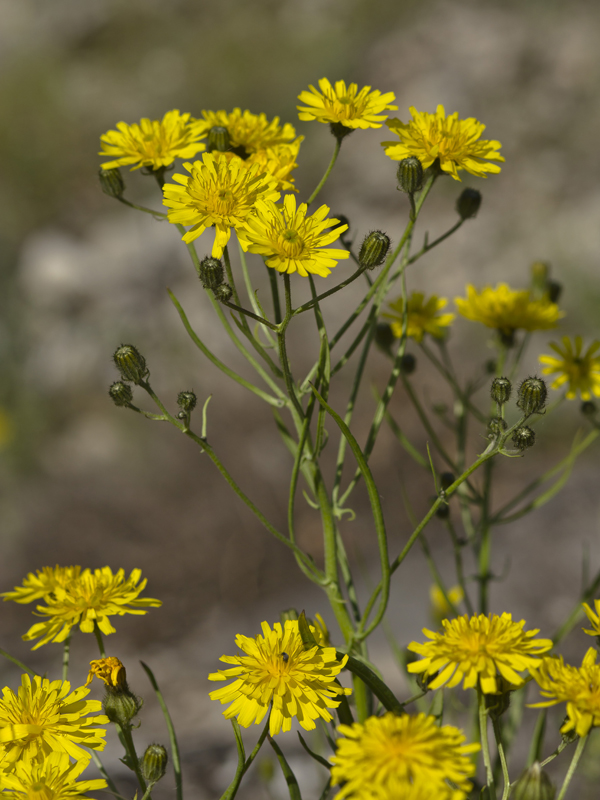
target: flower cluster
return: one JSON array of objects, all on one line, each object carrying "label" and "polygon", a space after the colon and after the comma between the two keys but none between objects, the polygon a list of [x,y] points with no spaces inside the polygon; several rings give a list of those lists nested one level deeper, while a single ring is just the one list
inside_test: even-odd
[{"label": "flower cluster", "polygon": [[457,309],[465,318],[481,323],[486,326],[497,330],[506,337],[512,336],[516,330],[534,331],[554,328],[564,313],[559,310],[558,305],[545,296],[540,299],[535,299],[530,290],[513,290],[507,284],[501,283],[495,288],[488,286],[479,291],[472,285],[466,286],[467,298],[455,298]]}]

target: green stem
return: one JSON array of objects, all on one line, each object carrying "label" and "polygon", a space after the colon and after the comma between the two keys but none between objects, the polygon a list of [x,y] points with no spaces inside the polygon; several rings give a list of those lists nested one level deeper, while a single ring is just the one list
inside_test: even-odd
[{"label": "green stem", "polygon": [[33,677],[38,677],[38,674],[29,668],[22,662],[18,659],[14,657],[0,647],[0,654],[8,660],[15,664],[17,666],[24,672]]},{"label": "green stem", "polygon": [[229,284],[232,290],[232,295],[234,302],[239,308],[240,302],[235,283],[231,266],[228,249],[226,244],[223,251],[223,258],[225,265],[226,272]]},{"label": "green stem", "polygon": [[341,139],[336,139],[336,141],[333,154],[329,164],[321,180],[307,201],[307,205],[310,205],[316,198],[326,182],[335,164],[339,154],[341,146]]},{"label": "green stem", "polygon": [[220,303],[245,316],[253,319],[266,326],[274,331],[278,331],[278,325],[272,323],[268,320],[234,303],[222,300]]},{"label": "green stem", "polygon": [[71,636],[70,632],[63,646],[62,674],[62,680],[65,681],[68,679],[69,662],[70,650]]},{"label": "green stem", "polygon": [[124,800],[119,793],[117,788],[107,772],[100,758],[94,750],[90,749],[88,750],[95,765],[104,779],[105,779],[112,794],[117,798]]},{"label": "green stem", "polygon": [[277,277],[278,273],[274,269],[270,268],[265,265],[269,276],[274,312],[275,320],[277,324],[281,324],[282,320],[281,306],[279,294],[279,289],[277,281]]},{"label": "green stem", "polygon": [[540,763],[540,767],[544,767],[562,753],[562,751],[571,743],[567,740],[563,739],[560,743],[556,749],[550,756]]},{"label": "green stem", "polygon": [[600,587],[600,570],[596,575],[593,581],[582,595],[574,607],[566,621],[563,623],[552,639],[554,645],[559,644],[573,628],[577,622],[583,615],[582,603],[587,602],[594,597]]},{"label": "green stem", "polygon": [[485,696],[478,684],[478,702],[479,716],[480,738],[482,747],[482,751],[486,774],[486,784],[488,788],[489,800],[496,800],[496,790],[490,753],[487,726],[487,711],[485,703]]},{"label": "green stem", "polygon": [[557,799],[558,800],[563,800],[568,787],[575,772],[579,761],[585,748],[589,734],[584,735],[586,736],[580,738],[577,744],[577,746]]},{"label": "green stem", "polygon": [[461,219],[445,233],[433,241],[434,242],[424,244],[421,250],[416,253],[408,260],[407,264],[410,265],[414,263],[425,254],[448,238],[462,226],[464,220]]},{"label": "green stem", "polygon": [[269,735],[268,739],[271,746],[275,752],[288,788],[290,800],[302,800],[299,785],[297,780],[282,751],[273,738]]},{"label": "green stem", "polygon": [[447,453],[440,441],[427,416],[413,390],[410,382],[405,375],[401,372],[401,380],[410,400],[418,415],[432,443],[435,447],[441,457],[453,472],[458,472],[457,466]]},{"label": "green stem", "polygon": [[508,800],[510,789],[510,781],[504,748],[502,740],[499,722],[496,718],[492,720],[495,738],[502,767],[503,781],[504,783],[502,796],[501,800]]},{"label": "green stem", "polygon": [[[381,703],[386,710],[399,714],[404,712],[404,703],[400,703],[395,696],[383,681],[363,662],[352,656],[348,656],[348,660],[345,666],[352,674],[358,676],[369,688]],[[337,651],[338,661],[345,657],[345,653]]]},{"label": "green stem", "polygon": [[280,364],[286,386],[288,396],[296,411],[300,420],[304,419],[304,411],[299,401],[296,389],[291,372],[286,347],[286,331],[292,316],[291,293],[290,278],[288,273],[284,273],[284,281],[286,313],[278,332],[278,340]]},{"label": "green stem", "polygon": [[147,786],[140,769],[140,765],[133,739],[131,732],[131,725],[122,726],[118,723],[114,723],[122,743],[126,751],[129,763],[136,776],[143,793],[146,792]]},{"label": "green stem", "polygon": [[482,513],[480,527],[479,568],[479,574],[478,578],[480,590],[479,595],[479,612],[484,615],[488,613],[489,597],[488,598],[489,584],[492,576],[490,571],[491,557],[491,532],[492,530],[489,519],[489,511],[491,499],[491,488],[492,462],[488,461],[485,466],[484,473],[484,483]]},{"label": "green stem", "polygon": [[118,197],[118,201],[134,209],[150,214],[155,218],[166,219],[168,215],[160,212],[154,211],[143,206],[138,205],[134,204],[122,197]]},{"label": "green stem", "polygon": [[270,717],[270,713],[256,745],[248,758],[246,760],[243,748],[243,744],[241,741],[241,735],[237,721],[233,718],[232,723],[238,745],[238,768],[231,784],[222,796],[220,800],[233,800],[239,788],[242,779],[256,757],[262,746],[268,734]]},{"label": "green stem", "polygon": [[106,658],[106,654],[103,641],[102,635],[98,627],[97,622],[94,622],[94,632],[97,642],[101,658]]}]

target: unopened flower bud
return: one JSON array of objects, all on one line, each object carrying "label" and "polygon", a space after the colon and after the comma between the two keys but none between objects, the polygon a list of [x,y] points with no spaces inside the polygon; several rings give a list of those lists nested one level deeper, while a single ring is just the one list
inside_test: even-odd
[{"label": "unopened flower bud", "polygon": [[507,403],[510,398],[512,390],[512,385],[510,379],[503,377],[497,377],[492,381],[490,393],[493,400],[500,405]]},{"label": "unopened flower bud", "polygon": [[485,362],[484,368],[487,374],[492,374],[496,373],[497,365],[497,363],[495,359],[490,359]]},{"label": "unopened flower bud", "polygon": [[[447,502],[442,502],[437,508],[435,513],[438,518],[443,520],[448,518],[450,513],[450,509]],[[434,501],[438,498],[433,497],[431,501]]]},{"label": "unopened flower bud", "polygon": [[391,354],[391,348],[396,338],[389,323],[380,323],[376,326],[374,339],[377,346],[381,351],[389,355]]},{"label": "unopened flower bud", "polygon": [[480,207],[482,199],[481,193],[478,190],[470,188],[465,188],[457,200],[456,207],[457,212],[462,220],[466,220],[476,216]]},{"label": "unopened flower bud", "polygon": [[199,276],[204,288],[214,290],[223,283],[224,275],[224,268],[222,262],[218,259],[207,257],[201,261],[199,268]]},{"label": "unopened flower bud", "polygon": [[417,362],[415,356],[409,353],[404,355],[403,355],[400,361],[400,368],[402,373],[406,375],[410,375],[416,370]]},{"label": "unopened flower bud", "polygon": [[539,284],[545,284],[548,279],[550,269],[550,265],[546,262],[541,261],[537,261],[532,263],[531,268],[531,273],[534,283]]},{"label": "unopened flower bud", "polygon": [[554,800],[556,791],[547,774],[542,769],[539,762],[535,762],[532,766],[524,771],[514,785],[511,795],[511,800]]},{"label": "unopened flower bud", "polygon": [[364,239],[360,249],[358,258],[360,266],[366,269],[372,270],[379,266],[384,262],[390,247],[390,238],[384,233],[380,231],[371,231]]},{"label": "unopened flower bud", "polygon": [[545,382],[541,379],[536,377],[531,377],[524,380],[519,387],[517,406],[523,410],[524,414],[529,415],[533,413],[542,413],[546,402],[547,394],[547,390]]},{"label": "unopened flower bud", "polygon": [[125,407],[131,403],[133,399],[133,394],[130,386],[120,381],[117,381],[110,386],[109,391],[109,395],[117,407],[118,406]]},{"label": "unopened flower bud", "polygon": [[99,171],[99,178],[102,191],[109,196],[116,198],[122,197],[125,189],[125,185],[120,170],[116,168],[105,170],[101,168]]},{"label": "unopened flower bud", "polygon": [[226,127],[218,126],[213,126],[208,133],[207,146],[207,151],[210,152],[216,151],[223,152],[227,152],[230,148],[230,136]]},{"label": "unopened flower bud", "polygon": [[488,425],[488,429],[491,436],[495,438],[499,436],[506,431],[507,427],[507,423],[503,418],[499,417],[494,417],[489,420]]},{"label": "unopened flower bud", "polygon": [[563,286],[558,281],[549,280],[546,285],[546,290],[548,298],[551,303],[557,303],[562,293]]},{"label": "unopened flower bud", "polygon": [[156,744],[150,744],[147,748],[143,756],[139,761],[142,776],[148,784],[155,784],[165,775],[168,761],[168,755],[166,750],[162,745]]},{"label": "unopened flower bud", "polygon": [[298,611],[294,608],[290,608],[280,612],[280,621],[283,626],[286,621],[293,621],[298,620],[299,616]]},{"label": "unopened flower bud", "polygon": [[104,712],[110,721],[119,725],[123,728],[128,726],[133,718],[137,715],[142,705],[141,699],[137,697],[127,688],[123,690],[108,688],[102,703]]},{"label": "unopened flower bud", "polygon": [[521,426],[516,428],[512,435],[512,440],[518,450],[524,451],[526,449],[533,446],[535,442],[535,433],[529,426]]},{"label": "unopened flower bud", "polygon": [[440,485],[443,491],[447,490],[456,480],[454,473],[447,471],[449,472],[443,472],[440,476]]},{"label": "unopened flower bud", "polygon": [[355,129],[345,126],[339,122],[331,122],[330,125],[330,130],[333,136],[340,142],[347,136],[354,132]]},{"label": "unopened flower bud", "polygon": [[223,283],[214,290],[214,295],[217,300],[221,302],[229,302],[233,294],[232,289],[230,285],[226,283]]},{"label": "unopened flower bud", "polygon": [[597,412],[597,408],[596,404],[592,401],[584,401],[581,405],[580,410],[583,415],[587,417],[594,417]]},{"label": "unopened flower bud", "polygon": [[145,359],[133,345],[122,345],[114,352],[113,359],[120,373],[123,380],[138,384],[142,382],[149,373],[147,368]]},{"label": "unopened flower bud", "polygon": [[413,194],[421,189],[423,181],[423,168],[419,159],[414,156],[410,156],[400,161],[397,172],[398,189],[409,194]]},{"label": "unopened flower bud", "polygon": [[196,394],[192,391],[183,391],[178,394],[177,401],[177,405],[187,414],[191,413],[195,407],[197,403],[197,398]]}]

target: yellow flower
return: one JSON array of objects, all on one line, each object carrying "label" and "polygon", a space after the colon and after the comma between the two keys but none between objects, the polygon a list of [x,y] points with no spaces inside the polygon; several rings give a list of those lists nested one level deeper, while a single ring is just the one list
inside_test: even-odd
[{"label": "yellow flower", "polygon": [[458,170],[465,170],[479,177],[487,177],[486,173],[500,173],[501,167],[486,160],[505,162],[498,151],[501,146],[500,142],[493,140],[480,140],[485,126],[474,118],[460,120],[457,112],[447,117],[443,106],[438,104],[436,113],[418,112],[414,106],[409,109],[414,119],[408,123],[404,123],[397,119],[390,119],[385,124],[400,137],[400,142],[382,141],[386,153],[392,160],[399,161],[410,156],[417,156],[425,170],[438,158],[441,169],[459,181]]},{"label": "yellow flower", "polygon": [[337,260],[349,258],[349,251],[325,247],[340,237],[340,233],[347,229],[347,224],[325,233],[326,229],[337,225],[339,221],[332,218],[326,219],[330,209],[324,204],[313,214],[307,217],[307,204],[301,204],[297,210],[295,196],[286,195],[281,209],[274,202],[260,199],[256,204],[256,215],[247,219],[247,229],[240,232],[239,236],[246,250],[262,255],[268,267],[291,274],[297,272],[304,278],[310,273],[326,277],[337,264]]},{"label": "yellow flower", "polygon": [[[447,305],[447,299],[433,295],[425,302],[425,294],[418,292],[413,292],[407,302],[407,336],[412,338],[419,342],[423,340],[425,334],[428,333],[435,338],[442,339],[448,333],[445,329],[451,324],[455,317],[452,313],[438,315],[439,311]],[[404,304],[401,296],[389,305],[390,310],[395,313],[387,313],[382,316],[393,320],[391,327],[395,336],[399,338],[402,336],[403,324],[403,312]]]},{"label": "yellow flower", "polygon": [[[224,703],[233,702],[223,713],[227,720],[237,716],[239,724],[244,727],[261,722],[272,704],[269,726],[270,735],[289,730],[294,716],[306,731],[316,728],[314,720],[320,718],[328,722],[333,719],[328,709],[338,708],[340,701],[335,699],[352,691],[341,687],[335,679],[346,663],[347,657],[338,662],[335,647],[315,647],[304,649],[297,620],[286,620],[284,628],[278,622],[271,629],[267,622],[262,623],[263,634],[253,638],[238,635],[235,642],[245,656],[222,656],[220,660],[237,666],[209,674],[209,680],[222,681],[235,678],[233,683],[210,693],[210,698]],[[319,640],[319,631],[311,626],[312,633]]]},{"label": "yellow flower", "polygon": [[85,686],[88,686],[92,681],[94,676],[102,680],[107,687],[121,690],[127,687],[126,670],[121,661],[115,657],[109,657],[90,661],[90,671]]},{"label": "yellow flower", "polygon": [[585,353],[582,354],[583,341],[581,336],[576,336],[573,345],[569,337],[562,337],[563,349],[556,343],[550,341],[549,346],[560,356],[544,355],[539,357],[540,363],[549,365],[542,370],[542,374],[560,373],[551,385],[555,390],[568,382],[569,387],[565,396],[569,399],[575,399],[578,390],[582,399],[586,401],[590,401],[592,393],[596,396],[600,396],[600,356],[597,352],[600,348],[600,341],[594,340]]},{"label": "yellow flower", "polygon": [[101,137],[102,149],[99,154],[111,159],[101,164],[103,169],[109,169],[132,164],[131,170],[143,167],[149,167],[155,170],[171,165],[176,157],[189,159],[206,148],[199,140],[202,135],[200,122],[190,119],[190,113],[181,115],[179,110],[172,110],[164,115],[162,120],[142,119],[139,124],[128,125],[124,122],[117,123],[117,130],[110,130]]},{"label": "yellow flower", "polygon": [[592,625],[592,629],[583,629],[584,632],[592,636],[600,636],[600,600],[594,599],[595,613],[587,603],[583,603],[582,605],[589,620]]},{"label": "yellow flower", "polygon": [[323,123],[339,123],[348,128],[355,129],[379,128],[389,115],[381,112],[388,110],[397,110],[397,106],[391,104],[395,99],[395,95],[391,92],[383,94],[378,90],[371,92],[371,86],[367,86],[358,91],[358,84],[352,83],[347,86],[344,81],[336,81],[335,88],[326,77],[317,82],[321,91],[309,84],[310,91],[303,90],[297,98],[308,106],[297,106],[299,112],[299,119],[305,121],[316,120]]},{"label": "yellow flower", "polygon": [[467,298],[454,298],[459,312],[468,319],[479,322],[491,328],[499,330],[503,335],[510,336],[518,329],[530,331],[554,328],[564,313],[560,311],[557,304],[550,301],[547,296],[534,300],[529,290],[513,290],[507,284],[501,283],[495,288],[488,286],[478,292],[473,285],[467,285]]},{"label": "yellow flower", "polygon": [[249,156],[246,162],[248,164],[258,164],[261,172],[265,172],[275,180],[277,190],[291,190],[296,191],[293,186],[294,180],[291,176],[292,171],[299,167],[296,161],[301,143],[305,137],[300,136],[293,142],[289,144],[279,144],[269,148],[256,151]]},{"label": "yellow flower", "polygon": [[91,756],[82,747],[103,751],[106,730],[98,726],[108,724],[108,718],[104,715],[86,716],[101,709],[101,701],[84,699],[90,690],[82,686],[70,693],[70,683],[66,681],[52,681],[36,676],[31,678],[25,673],[16,696],[10,688],[5,687],[0,705],[0,770],[12,771],[16,762],[43,762],[53,752],[64,753],[78,761],[82,760],[87,764]]},{"label": "yellow flower", "polygon": [[280,196],[272,177],[262,172],[258,164],[248,164],[240,158],[229,158],[227,154],[206,153],[202,160],[183,164],[190,176],[175,174],[172,179],[181,185],[169,183],[164,185],[164,205],[169,206],[168,218],[170,222],[193,226],[182,238],[187,244],[199,237],[207,228],[214,225],[216,230],[212,253],[213,258],[220,258],[234,228],[239,235],[247,226],[248,218],[252,215],[258,199],[278,200]]},{"label": "yellow flower", "polygon": [[21,604],[26,604],[39,599],[45,600],[52,595],[57,587],[65,588],[70,582],[78,578],[81,572],[81,567],[77,566],[61,567],[57,565],[53,568],[47,566],[35,573],[28,573],[21,587],[15,587],[13,592],[5,592],[0,594],[5,600],[11,600]]},{"label": "yellow flower", "polygon": [[396,716],[390,712],[382,717],[370,717],[362,724],[338,725],[338,733],[346,738],[338,738],[336,755],[331,758],[333,764],[331,775],[333,784],[344,784],[337,797],[405,798],[412,783],[429,788],[430,794],[425,797],[439,797],[448,787],[447,780],[452,782],[458,790],[454,800],[463,800],[472,786],[469,778],[474,775],[476,768],[469,756],[480,749],[479,744],[464,744],[465,737],[461,730],[449,725],[439,726],[437,718],[423,714]]},{"label": "yellow flower", "polygon": [[432,641],[421,644],[412,641],[408,649],[421,655],[422,659],[408,665],[409,673],[439,674],[429,685],[431,689],[436,689],[446,684],[450,688],[458,685],[464,679],[464,689],[475,688],[479,682],[485,695],[499,692],[498,679],[500,675],[513,686],[520,686],[524,680],[518,673],[530,669],[539,663],[538,654],[551,650],[552,642],[548,639],[533,639],[539,630],[523,631],[525,621],[513,622],[511,614],[503,613],[500,617],[496,615],[462,616],[452,620],[443,620],[444,633],[437,633],[424,629],[423,633]]},{"label": "yellow flower", "polygon": [[583,737],[594,727],[600,726],[600,665],[596,664],[596,652],[594,648],[589,648],[579,668],[564,663],[563,657],[546,657],[538,668],[532,670],[532,674],[539,686],[541,695],[551,699],[531,705],[530,707],[548,707],[566,701],[567,718],[561,729],[562,734],[575,731],[578,736]]},{"label": "yellow flower", "polygon": [[2,800],[90,800],[85,793],[105,788],[107,784],[104,779],[96,779],[81,781],[76,780],[86,768],[90,762],[84,759],[72,764],[65,753],[52,752],[41,762],[21,761],[14,764],[14,772],[2,774]]},{"label": "yellow flower", "polygon": [[240,108],[235,108],[230,114],[225,111],[202,111],[203,120],[198,121],[202,131],[202,135],[206,136],[212,128],[217,126],[226,128],[229,134],[232,149],[244,158],[257,151],[276,147],[282,144],[291,144],[296,136],[295,128],[289,123],[281,125],[277,116],[269,122],[264,113],[257,115],[247,110],[242,112]]},{"label": "yellow flower", "polygon": [[[430,588],[430,598],[433,615],[435,621],[441,623],[443,619],[453,613],[452,609],[437,584],[433,584]],[[456,607],[461,603],[464,597],[464,593],[461,587],[457,585],[448,590],[446,594],[451,603]]]},{"label": "yellow flower", "polygon": [[141,570],[135,568],[126,580],[123,568],[114,575],[109,567],[104,567],[93,572],[88,568],[63,587],[56,586],[52,595],[45,597],[46,606],[36,606],[37,616],[45,617],[44,621],[33,625],[22,638],[26,641],[42,637],[33,650],[51,641],[62,642],[68,637],[73,627],[79,625],[80,630],[85,633],[92,633],[96,624],[102,633],[109,634],[115,632],[108,618],[113,615],[122,616],[126,614],[145,615],[148,607],[158,607],[162,605],[160,600],[149,598],[138,598],[148,582],[145,578],[140,584]]}]

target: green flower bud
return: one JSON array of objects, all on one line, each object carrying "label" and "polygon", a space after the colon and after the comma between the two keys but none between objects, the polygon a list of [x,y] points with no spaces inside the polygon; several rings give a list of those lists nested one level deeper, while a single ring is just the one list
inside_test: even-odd
[{"label": "green flower bud", "polygon": [[107,170],[101,168],[99,171],[99,178],[102,191],[109,196],[116,198],[122,197],[125,189],[125,185],[119,169],[115,168]]},{"label": "green flower bud", "polygon": [[536,377],[531,377],[524,380],[519,387],[517,406],[523,410],[524,414],[529,415],[533,413],[542,413],[546,402],[547,394],[547,390],[545,382],[541,379]]},{"label": "green flower bud", "polygon": [[506,431],[507,427],[507,423],[503,418],[499,417],[494,417],[489,420],[488,424],[488,428],[491,438],[496,438]]},{"label": "green flower bud", "polygon": [[177,405],[187,414],[191,412],[196,406],[197,402],[197,398],[196,394],[192,391],[183,391],[178,394],[177,401]]},{"label": "green flower bud", "polygon": [[126,686],[125,689],[115,689],[108,687],[102,703],[104,712],[110,721],[119,725],[123,728],[128,726],[133,718],[136,716],[142,706],[142,700],[134,695]]},{"label": "green flower bud", "polygon": [[388,355],[391,355],[391,348],[396,338],[389,323],[378,323],[376,327],[374,339],[377,346],[381,351]]},{"label": "green flower bud", "polygon": [[207,146],[207,151],[210,152],[216,151],[223,152],[227,152],[230,148],[230,136],[227,128],[220,126],[213,126],[208,133]]},{"label": "green flower bud", "polygon": [[597,408],[596,404],[592,401],[584,401],[581,405],[580,410],[583,415],[587,417],[594,417],[597,412]]},{"label": "green flower bud", "polygon": [[535,442],[535,433],[529,426],[521,426],[514,430],[512,437],[512,441],[519,450],[523,451],[528,448],[533,446]]},{"label": "green flower bud", "polygon": [[481,193],[477,190],[470,188],[465,188],[457,200],[456,207],[457,212],[462,220],[466,220],[476,216],[480,207],[482,199]]},{"label": "green flower bud", "polygon": [[371,231],[364,239],[359,252],[358,260],[361,267],[371,270],[381,265],[385,259],[390,247],[390,240],[388,236],[380,231]]},{"label": "green flower bud", "polygon": [[[448,518],[450,513],[450,509],[448,503],[443,501],[438,507],[435,513],[438,518],[443,520]],[[432,502],[438,498],[433,497]]]},{"label": "green flower bud", "polygon": [[133,399],[133,394],[130,386],[122,382],[118,381],[109,386],[109,395],[116,406],[124,407],[129,405]]},{"label": "green flower bud", "polygon": [[138,384],[142,382],[149,373],[147,368],[145,359],[133,345],[121,345],[113,355],[113,359],[124,381],[132,382]]},{"label": "green flower bud", "polygon": [[405,192],[411,195],[421,189],[423,181],[423,168],[419,159],[414,156],[410,156],[400,161],[397,171],[398,190]]},{"label": "green flower bud", "polygon": [[485,362],[484,368],[487,374],[495,374],[496,372],[497,367],[497,363],[495,359],[490,359]]},{"label": "green flower bud", "polygon": [[347,136],[353,133],[355,129],[345,126],[339,122],[331,122],[330,125],[330,130],[332,134],[337,140],[341,144],[342,140]]},{"label": "green flower bud", "polygon": [[549,280],[546,285],[546,289],[549,301],[553,303],[557,303],[562,293],[563,285],[556,281]]},{"label": "green flower bud", "polygon": [[532,766],[524,771],[516,782],[511,795],[511,800],[554,800],[556,791],[547,774],[542,769],[539,762],[535,762]]},{"label": "green flower bud", "polygon": [[405,354],[400,361],[400,368],[402,373],[406,375],[410,375],[416,370],[417,362],[415,356],[411,354]]},{"label": "green flower bud", "polygon": [[207,257],[202,260],[199,269],[199,276],[204,288],[214,290],[223,283],[224,277],[224,268],[222,262],[218,259]]},{"label": "green flower bud", "polygon": [[531,269],[532,280],[535,286],[541,287],[545,286],[548,280],[550,270],[550,266],[547,262],[537,261],[531,264]]},{"label": "green flower bud", "polygon": [[448,471],[441,474],[440,477],[440,485],[442,490],[446,490],[454,483],[456,479],[453,473]]},{"label": "green flower bud", "polygon": [[156,744],[150,744],[147,748],[142,758],[139,759],[140,769],[142,776],[148,784],[156,784],[165,774],[168,761],[168,755],[166,750],[162,745]]},{"label": "green flower bud", "polygon": [[283,627],[286,621],[293,621],[298,620],[299,616],[298,611],[294,608],[290,608],[280,612],[280,621]]},{"label": "green flower bud", "polygon": [[492,381],[490,393],[492,398],[497,404],[502,405],[506,403],[510,398],[512,390],[512,385],[510,379],[503,377],[497,377]]},{"label": "green flower bud", "polygon": [[233,293],[231,287],[226,283],[222,283],[214,290],[214,294],[215,298],[221,302],[228,302],[231,298]]}]

